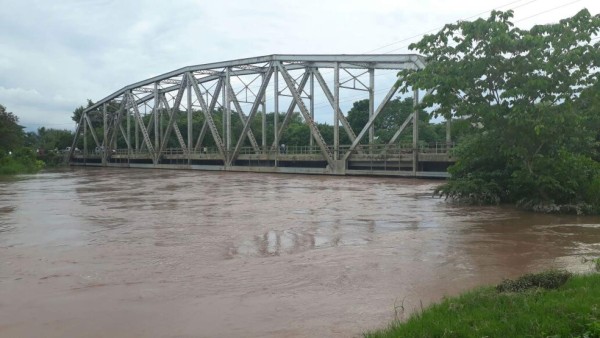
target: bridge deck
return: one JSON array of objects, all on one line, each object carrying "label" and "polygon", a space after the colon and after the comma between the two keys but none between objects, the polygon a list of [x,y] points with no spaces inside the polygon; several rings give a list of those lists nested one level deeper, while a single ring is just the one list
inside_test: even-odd
[{"label": "bridge deck", "polygon": [[125,149],[113,150],[108,156],[107,160],[103,165],[101,152],[85,153],[76,151],[71,158],[70,164],[78,166],[96,166],[149,168],[210,170],[316,174],[392,176],[413,177],[449,177],[445,169],[455,161],[443,147],[423,147],[418,151],[419,165],[419,170],[413,170],[413,154],[412,149],[381,147],[363,147],[349,157],[346,163],[344,171],[333,172],[328,168],[326,159],[316,149],[308,147],[290,147],[284,151],[269,149],[254,154],[252,148],[246,149],[231,166],[224,165],[221,155],[214,149],[186,152],[180,149],[167,149],[162,155],[158,163],[154,163],[153,155],[146,151],[129,151]]}]

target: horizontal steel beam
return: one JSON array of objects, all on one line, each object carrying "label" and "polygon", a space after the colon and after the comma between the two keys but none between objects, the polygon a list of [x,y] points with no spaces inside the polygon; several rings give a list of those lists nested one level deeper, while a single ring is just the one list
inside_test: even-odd
[{"label": "horizontal steel beam", "polygon": [[[222,73],[225,68],[230,67],[251,66],[257,64],[261,65],[254,67],[243,67],[248,69],[233,70],[230,75],[237,76],[244,72],[247,74],[255,74],[260,72],[264,72],[267,68],[262,65],[277,61],[284,63],[295,63],[292,65],[286,65],[286,69],[291,70],[295,67],[299,69],[304,68],[308,66],[322,68],[333,68],[336,63],[340,63],[340,68],[363,68],[388,69],[421,69],[425,67],[425,57],[415,54],[340,54],[334,55],[320,54],[318,55],[271,55],[240,59],[185,67],[125,86],[121,89],[102,99],[95,104],[85,110],[87,112],[98,108],[104,103],[108,102],[122,95],[128,91],[132,90],[152,84],[156,82],[169,82],[171,78],[177,77],[188,72],[197,72],[212,71]],[[222,75],[211,75],[217,77]]]}]

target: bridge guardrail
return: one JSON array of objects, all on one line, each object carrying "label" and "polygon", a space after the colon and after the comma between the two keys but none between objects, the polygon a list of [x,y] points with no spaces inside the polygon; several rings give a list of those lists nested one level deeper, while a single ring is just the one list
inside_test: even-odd
[{"label": "bridge guardrail", "polygon": [[[412,154],[413,150],[413,143],[401,143],[392,145],[382,144],[358,145],[352,152],[353,155],[376,156],[395,156],[405,154]],[[277,154],[282,155],[321,155],[321,148],[317,146],[297,146],[294,145],[290,146],[272,148],[271,146],[259,147],[258,154],[253,147],[242,147],[239,153],[241,155],[258,155],[262,154],[269,155]],[[449,143],[443,142],[432,142],[430,143],[419,143],[418,148],[419,153],[436,154],[444,154],[450,152],[455,146],[454,142]],[[123,156],[139,156],[146,155],[151,158],[151,154],[145,149],[143,150],[127,149],[112,149],[108,156],[118,155]],[[211,155],[219,155],[218,147],[203,147],[199,149],[191,151],[189,154],[194,156]],[[167,148],[160,154],[165,156],[184,155],[188,155],[187,151],[180,148]],[[80,156],[94,158],[101,157],[102,153],[95,151],[82,151],[75,154]],[[341,145],[337,150],[340,156],[346,153],[350,147],[349,145]],[[331,145],[327,149],[333,154],[336,150]]]}]

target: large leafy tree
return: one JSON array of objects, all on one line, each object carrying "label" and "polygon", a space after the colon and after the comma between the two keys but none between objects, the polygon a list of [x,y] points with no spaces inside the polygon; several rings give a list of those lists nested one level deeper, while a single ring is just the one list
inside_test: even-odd
[{"label": "large leafy tree", "polygon": [[512,23],[513,12],[493,11],[489,18],[448,24],[438,33],[426,36],[419,42],[409,47],[427,56],[427,67],[420,71],[404,71],[399,74],[405,91],[411,86],[423,89],[433,89],[433,93],[423,99],[423,108],[429,108],[435,116],[453,117],[466,120],[473,126],[474,132],[462,142],[457,151],[457,162],[450,170],[452,177],[438,192],[445,196],[477,203],[516,203],[532,209],[553,210],[600,211],[600,166],[593,159],[598,157],[598,109],[600,53],[600,43],[593,40],[600,30],[600,15],[592,16],[585,8],[574,16],[554,24],[538,25],[528,30],[516,28]]},{"label": "large leafy tree", "polygon": [[0,151],[7,151],[22,147],[23,143],[24,137],[23,127],[18,124],[18,117],[14,114],[12,112],[8,112],[4,106],[0,105]]},{"label": "large leafy tree", "polygon": [[79,107],[74,110],[72,114],[72,120],[77,123],[79,123],[84,110],[94,105],[94,102],[88,98],[86,107],[82,106]]}]

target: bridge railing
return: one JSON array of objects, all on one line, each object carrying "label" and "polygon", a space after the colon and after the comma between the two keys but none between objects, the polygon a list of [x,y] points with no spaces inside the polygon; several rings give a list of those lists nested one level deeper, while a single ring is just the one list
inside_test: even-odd
[{"label": "bridge railing", "polygon": [[[357,154],[366,155],[389,155],[412,154],[414,149],[412,143],[400,143],[391,145],[385,144],[358,145],[351,154],[355,155]],[[436,142],[427,143],[423,142],[418,144],[417,150],[419,153],[442,154],[448,153],[455,145],[456,143]],[[345,147],[340,147],[340,151],[345,151]]]},{"label": "bridge railing", "polygon": [[[353,155],[371,156],[396,156],[404,154],[412,154],[413,150],[413,143],[400,143],[391,145],[382,144],[358,145],[352,152]],[[321,155],[321,148],[317,146],[293,146],[278,147],[274,148],[270,146],[264,147],[259,147],[258,154],[253,147],[242,147],[239,153],[241,155],[271,155],[275,154],[282,155]],[[455,143],[438,142],[424,143],[418,144],[418,149],[419,153],[435,154],[444,154],[448,153],[455,147]],[[150,158],[153,156],[146,149],[141,150],[121,148],[110,150],[108,156],[115,156],[113,155],[142,157],[145,155]],[[203,147],[190,153],[194,157],[206,155],[211,157],[220,153],[217,147]],[[160,154],[163,156],[182,156],[189,155],[186,150],[179,148],[167,148]],[[93,158],[102,156],[102,151],[81,151],[74,154],[78,156]],[[344,155],[349,149],[350,145],[341,145],[337,150],[340,157]],[[334,154],[336,150],[333,146],[329,146],[328,149],[330,153]]]},{"label": "bridge railing", "polygon": [[456,146],[455,142],[434,142],[430,143],[426,143],[420,148],[420,152],[425,153],[434,153],[438,154],[449,153]]}]

